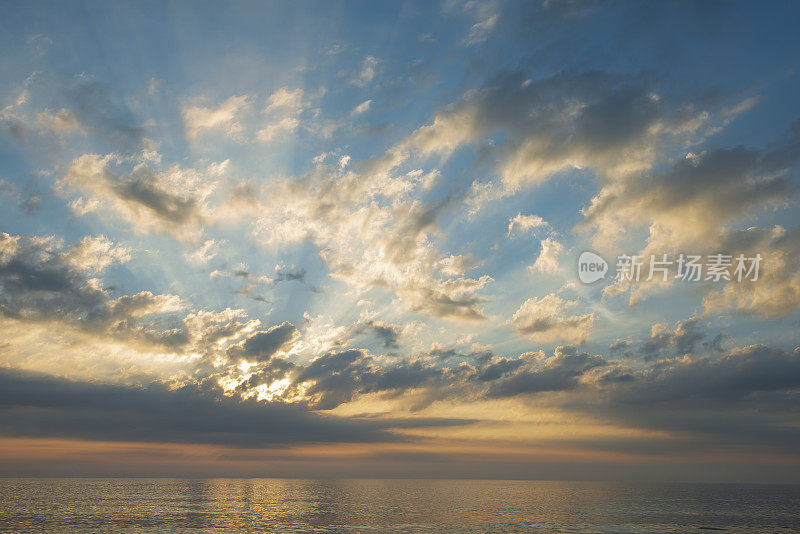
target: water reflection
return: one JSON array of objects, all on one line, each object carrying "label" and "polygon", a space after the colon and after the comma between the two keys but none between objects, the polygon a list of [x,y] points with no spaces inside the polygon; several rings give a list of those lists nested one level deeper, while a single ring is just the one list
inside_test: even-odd
[{"label": "water reflection", "polygon": [[204,480],[152,479],[0,479],[0,532],[125,532],[226,533],[285,532],[289,533],[352,532],[432,533],[513,532],[707,532],[710,527],[732,532],[791,531],[800,526],[800,488],[789,486],[685,485],[640,485],[601,483],[489,481],[212,479]]}]

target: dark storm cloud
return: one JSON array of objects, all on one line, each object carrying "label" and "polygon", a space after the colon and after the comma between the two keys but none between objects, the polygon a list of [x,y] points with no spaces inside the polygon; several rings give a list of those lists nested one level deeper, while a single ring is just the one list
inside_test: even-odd
[{"label": "dark storm cloud", "polygon": [[[85,253],[87,238],[67,248],[50,237],[16,236],[0,233],[0,314],[33,324],[54,321],[83,332],[101,341],[107,338],[129,342],[135,345],[152,345],[175,351],[186,350],[190,344],[200,353],[205,353],[220,338],[236,338],[246,326],[240,321],[215,314],[201,314],[184,323],[183,303],[174,295],[154,294],[148,291],[112,298],[97,281],[92,258],[88,261],[80,254]],[[104,256],[117,252],[109,241],[101,241],[111,247],[103,251]],[[100,257],[101,262],[114,263],[109,257]]]},{"label": "dark storm cloud", "polygon": [[667,351],[673,351],[678,355],[682,355],[694,352],[697,345],[704,338],[706,334],[699,322],[698,318],[692,318],[682,322],[677,323],[674,329],[670,330],[665,328],[657,332],[654,332],[649,341],[645,342],[642,349],[645,355],[649,358],[655,357],[661,355]]},{"label": "dark storm cloud", "polygon": [[202,216],[196,199],[189,197],[185,197],[171,193],[160,186],[157,179],[153,173],[144,168],[128,177],[120,179],[115,183],[111,184],[111,190],[121,200],[136,209],[143,209],[167,223],[182,225],[202,221]]},{"label": "dark storm cloud", "polygon": [[[156,382],[141,387],[93,382],[80,382],[46,375],[0,367],[0,435],[7,436],[74,438],[110,441],[193,443],[217,444],[241,447],[278,446],[299,443],[403,441],[402,437],[392,433],[391,429],[452,426],[470,424],[471,420],[438,418],[386,419],[339,418],[312,413],[302,404],[242,400],[237,396],[225,396],[213,378],[187,385],[177,386]],[[291,369],[292,364],[285,364],[282,369]]]},{"label": "dark storm cloud", "polygon": [[617,340],[609,346],[609,353],[610,357],[615,358],[630,358],[634,355],[631,349],[633,342],[629,340]]},{"label": "dark storm cloud", "polygon": [[[635,368],[566,346],[557,348],[549,358],[542,353],[526,353],[517,358],[508,358],[479,353],[460,355],[454,351],[444,361],[433,351],[425,358],[389,363],[357,349],[326,353],[306,365],[294,364],[280,358],[274,358],[242,385],[242,391],[288,377],[290,384],[286,393],[290,398],[302,391],[313,408],[323,410],[332,409],[365,394],[377,393],[391,398],[412,391],[421,392],[424,399],[418,409],[438,399],[467,397],[500,398],[557,392],[574,393],[577,400],[586,391],[615,405],[635,408],[649,405],[657,409],[660,402],[678,407],[687,399],[693,399],[691,406],[717,406],[738,396],[738,400],[749,402],[757,397],[767,403],[777,402],[785,392],[800,385],[800,354],[759,347],[733,350],[719,356],[675,357],[644,367]],[[685,329],[684,323],[679,323],[674,332],[658,338],[668,351],[687,343],[699,343]],[[644,343],[631,350],[643,351]]]},{"label": "dark storm cloud", "polygon": [[348,420],[312,414],[300,406],[239,400],[224,396],[218,388],[207,383],[170,389],[165,384],[152,384],[145,387],[134,387],[70,381],[49,376],[0,368],[0,432],[6,436],[59,437],[105,440],[218,444],[252,447],[307,442],[367,442],[396,440],[386,429],[391,423],[375,421]]},{"label": "dark storm cloud", "polygon": [[401,332],[400,325],[371,320],[355,329],[355,333],[371,332],[381,341],[386,349],[395,349],[399,348],[398,342]]},{"label": "dark storm cloud", "polygon": [[301,371],[295,382],[298,385],[308,381],[313,383],[308,390],[308,394],[312,399],[313,406],[317,409],[331,409],[353,399],[363,387],[363,379],[371,369],[371,360],[364,351],[354,349],[341,352],[328,353],[317,358]]},{"label": "dark storm cloud", "polygon": [[246,339],[240,344],[233,346],[228,349],[228,356],[232,358],[251,359],[261,362],[265,362],[271,358],[278,350],[296,337],[298,333],[294,325],[288,322],[283,322],[282,324],[274,326],[265,331],[260,331],[253,334]]},{"label": "dark storm cloud", "polygon": [[371,322],[369,326],[372,331],[382,340],[386,348],[399,348],[398,341],[400,333],[398,327],[395,325],[390,325],[377,322]]},{"label": "dark storm cloud", "polygon": [[[442,360],[431,352],[429,361],[421,359],[392,363],[380,362],[361,349],[328,353],[306,366],[297,366],[278,359],[271,363],[281,365],[281,371],[270,375],[268,381],[290,375],[293,389],[305,384],[309,406],[322,410],[331,409],[367,393],[378,393],[391,398],[414,390],[418,397],[411,409],[420,409],[440,399],[517,397],[544,400],[552,392],[560,392],[558,404],[577,413],[593,414],[639,428],[681,432],[683,437],[673,445],[660,444],[667,450],[712,448],[723,440],[739,445],[756,444],[783,448],[800,442],[800,433],[790,428],[797,411],[795,391],[800,387],[800,349],[792,352],[760,346],[731,350],[721,355],[681,356],[663,359],[646,366],[631,367],[568,347],[559,347],[550,358],[541,353],[528,353],[514,359],[482,355],[464,355],[464,361],[454,367],[442,367]],[[707,343],[694,334],[697,323],[688,319],[657,339],[664,344],[663,350],[674,353],[692,345],[696,351]],[[644,344],[631,344],[631,350],[641,351]],[[254,381],[246,387],[255,387],[262,381]]]},{"label": "dark storm cloud", "polygon": [[731,337],[723,331],[711,336],[709,325],[705,324],[697,317],[692,317],[682,321],[678,321],[673,325],[659,324],[652,327],[650,338],[637,342],[630,340],[617,340],[609,346],[609,355],[614,358],[627,359],[640,359],[644,361],[650,361],[663,358],[672,358],[691,354],[702,355],[721,354]]},{"label": "dark storm cloud", "polygon": [[674,439],[659,445],[664,451],[699,450],[719,451],[751,446],[765,447],[795,453],[800,443],[800,432],[796,424],[798,414],[797,392],[800,387],[800,348],[791,352],[756,345],[731,351],[719,357],[676,358],[662,361],[650,368],[633,373],[633,379],[604,388],[591,400],[576,399],[567,405],[573,409],[618,421],[640,428],[677,433]]},{"label": "dark storm cloud", "polygon": [[661,362],[653,368],[640,373],[636,382],[630,387],[617,391],[618,399],[637,405],[667,403],[674,405],[696,406],[695,402],[699,400],[711,403],[727,403],[749,399],[754,401],[763,400],[783,404],[780,396],[771,396],[776,392],[787,392],[786,402],[792,398],[791,391],[800,386],[800,349],[789,352],[760,345],[753,346],[732,350],[719,357],[706,356],[689,359],[678,358]]},{"label": "dark storm cloud", "polygon": [[11,236],[7,234],[0,234],[0,289],[0,312],[10,317],[43,318],[59,316],[80,315],[104,303],[107,297],[101,291],[87,284],[85,276],[76,271],[65,262],[59,250],[50,239]]},{"label": "dark storm cloud", "polygon": [[272,359],[244,385],[244,390],[284,378],[289,378],[290,384],[287,395],[301,394],[307,397],[307,403],[316,410],[328,410],[350,401],[363,394],[380,393],[390,397],[400,395],[410,390],[425,390],[428,394],[428,402],[456,393],[475,372],[475,368],[464,362],[453,368],[444,368],[427,361],[417,359],[386,364],[360,348],[325,353],[306,365],[296,365],[279,358]]},{"label": "dark storm cloud", "polygon": [[521,358],[516,359],[500,358],[483,368],[478,375],[478,380],[485,382],[493,382],[501,378],[501,377],[511,375],[525,363],[525,360]]},{"label": "dark storm cloud", "polygon": [[[575,347],[570,346],[557,348],[553,357],[545,359],[538,355],[522,355],[520,365],[514,365],[510,362],[504,362],[501,377],[494,380],[488,388],[487,393],[488,397],[508,397],[526,393],[567,390],[576,388],[579,380],[585,373],[594,368],[607,365],[606,361],[601,357],[578,351]],[[497,370],[491,370],[490,374],[497,374]]]},{"label": "dark storm cloud", "polygon": [[81,317],[107,302],[107,297],[102,291],[87,284],[87,276],[73,267],[66,261],[61,246],[54,240],[46,237],[24,236],[12,236],[2,232],[0,239],[0,311],[7,316],[19,318],[36,319],[55,317]]}]

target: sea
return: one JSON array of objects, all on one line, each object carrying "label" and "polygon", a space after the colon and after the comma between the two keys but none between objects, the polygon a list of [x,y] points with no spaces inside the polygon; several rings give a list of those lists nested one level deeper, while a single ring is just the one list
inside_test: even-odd
[{"label": "sea", "polygon": [[455,480],[349,480],[263,479],[0,478],[0,533],[365,533],[641,533],[708,532],[751,533],[800,532],[800,485],[664,484],[588,482]]}]

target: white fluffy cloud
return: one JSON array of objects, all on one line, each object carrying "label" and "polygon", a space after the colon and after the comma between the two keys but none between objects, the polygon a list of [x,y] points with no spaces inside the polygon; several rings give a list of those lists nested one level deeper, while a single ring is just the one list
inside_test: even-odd
[{"label": "white fluffy cloud", "polygon": [[71,247],[63,254],[65,262],[77,269],[98,274],[103,271],[109,266],[115,263],[123,263],[129,261],[131,257],[130,252],[126,247],[115,244],[103,236],[88,236],[81,239],[78,243]]},{"label": "white fluffy cloud", "polygon": [[549,224],[541,217],[536,215],[523,215],[519,213],[509,220],[507,237],[511,237],[516,232],[520,233],[542,228],[548,228]]},{"label": "white fluffy cloud", "polygon": [[221,103],[216,107],[209,107],[197,105],[184,108],[183,117],[189,138],[195,138],[207,131],[220,130],[229,135],[234,135],[241,132],[241,126],[238,120],[241,113],[249,107],[252,97],[248,95],[232,96]]},{"label": "white fluffy cloud", "polygon": [[573,344],[581,344],[587,339],[596,319],[596,315],[592,313],[581,315],[568,315],[567,310],[577,305],[578,301],[566,301],[557,295],[551,294],[541,298],[533,298],[526,300],[514,314],[511,323],[518,332],[535,342],[548,343],[563,342]]},{"label": "white fluffy cloud", "polygon": [[204,242],[202,246],[201,246],[194,251],[183,255],[191,262],[199,264],[204,264],[206,263],[217,255],[220,247],[223,243],[213,239],[209,239]]},{"label": "white fluffy cloud", "polygon": [[261,200],[260,217],[255,226],[255,234],[262,240],[273,243],[311,240],[321,248],[321,256],[331,271],[331,276],[344,281],[361,291],[376,287],[389,289],[412,311],[457,319],[478,320],[484,317],[480,309],[484,300],[476,294],[491,281],[490,277],[467,278],[461,275],[476,260],[441,254],[432,244],[431,237],[437,230],[436,220],[448,201],[424,204],[414,197],[429,184],[430,176],[420,172],[394,173],[379,164],[369,168],[360,166],[358,171],[341,168],[337,165],[320,166],[300,179],[281,181],[272,188],[270,197]]},{"label": "white fluffy cloud", "polygon": [[558,272],[559,264],[558,258],[564,248],[562,244],[551,238],[547,238],[541,241],[541,251],[535,262],[530,268],[533,271],[544,273],[554,273]]}]

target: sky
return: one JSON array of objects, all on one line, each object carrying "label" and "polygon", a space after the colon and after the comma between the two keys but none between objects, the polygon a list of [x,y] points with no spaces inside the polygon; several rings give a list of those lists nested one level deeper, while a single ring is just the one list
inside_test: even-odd
[{"label": "sky", "polygon": [[[796,2],[443,1],[439,2],[2,2],[0,17],[0,475],[411,477],[800,482],[800,211],[800,37]],[[579,276],[584,251],[603,269],[596,281]],[[703,270],[694,280],[677,260],[692,256]],[[643,276],[632,276],[638,257]]]}]

